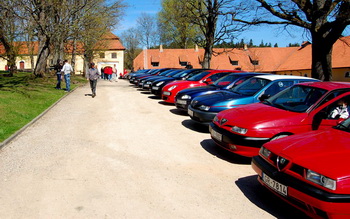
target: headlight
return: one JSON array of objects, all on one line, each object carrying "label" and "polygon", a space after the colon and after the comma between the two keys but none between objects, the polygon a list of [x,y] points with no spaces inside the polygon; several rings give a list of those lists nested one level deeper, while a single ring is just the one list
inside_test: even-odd
[{"label": "headlight", "polygon": [[145,83],[147,84],[151,84],[153,82],[149,81],[147,82]]},{"label": "headlight", "polygon": [[163,81],[159,82],[155,85],[158,86],[159,86],[163,84],[165,82]]},{"label": "headlight", "polygon": [[324,187],[329,189],[334,190],[336,189],[336,181],[326,177],[322,175],[311,170],[308,170],[306,175],[306,179],[310,181],[320,185]]},{"label": "headlight", "polygon": [[184,95],[180,98],[182,99],[186,99],[187,100],[191,99],[191,96],[187,95]]},{"label": "headlight", "polygon": [[219,120],[217,116],[215,116],[213,120],[215,122],[219,122]]},{"label": "headlight", "polygon": [[177,85],[175,85],[171,86],[168,90],[169,91],[171,91],[177,87]]},{"label": "headlight", "polygon": [[263,156],[267,158],[270,156],[271,152],[272,151],[270,151],[264,147],[262,147],[261,146],[260,151],[259,153]]},{"label": "headlight", "polygon": [[244,128],[236,127],[238,126],[233,126],[231,130],[234,132],[241,134],[246,134],[248,130]]},{"label": "headlight", "polygon": [[203,111],[207,111],[211,108],[208,106],[202,105],[198,107],[200,108],[199,109]]}]

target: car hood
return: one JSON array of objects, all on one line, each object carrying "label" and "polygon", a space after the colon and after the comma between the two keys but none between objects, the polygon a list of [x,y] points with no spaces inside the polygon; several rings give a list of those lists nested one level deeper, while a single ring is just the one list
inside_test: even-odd
[{"label": "car hood", "polygon": [[198,87],[188,88],[181,91],[179,91],[178,95],[185,95],[183,94],[191,95],[202,92],[213,90],[217,90],[221,89],[215,86],[200,86]]},{"label": "car hood", "polygon": [[247,97],[230,91],[220,90],[219,90],[210,94],[196,97],[194,100],[195,102],[196,100],[198,104],[202,105],[206,105],[211,106],[215,105],[215,103],[219,103],[223,101],[235,100],[236,99]]},{"label": "car hood", "polygon": [[341,177],[350,177],[350,169],[348,168],[350,153],[350,146],[349,141],[350,137],[350,133],[345,131],[329,128],[330,129],[319,131],[312,131],[276,140],[266,144],[266,147],[278,155],[290,160],[294,163],[311,170],[327,176],[334,179]]},{"label": "car hood", "polygon": [[227,119],[226,126],[237,126],[250,129],[255,128],[255,129],[272,128],[282,126],[288,126],[299,125],[306,117],[305,113],[299,113],[288,111],[260,103],[253,103],[222,111],[217,115],[220,120],[223,118]]}]

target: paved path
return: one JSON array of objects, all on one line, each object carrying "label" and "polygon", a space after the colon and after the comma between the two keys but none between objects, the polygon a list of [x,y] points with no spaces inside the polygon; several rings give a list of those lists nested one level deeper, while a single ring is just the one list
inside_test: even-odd
[{"label": "paved path", "polygon": [[301,218],[300,214],[269,193],[257,183],[255,173],[251,168],[248,160],[238,158],[216,148],[211,140],[207,130],[192,123],[188,117],[178,112],[174,106],[162,104],[151,96],[134,88],[126,81],[113,82],[99,81],[97,89],[97,97],[84,96],[91,92],[88,86],[80,88],[71,93],[0,151],[0,218],[221,218]]}]

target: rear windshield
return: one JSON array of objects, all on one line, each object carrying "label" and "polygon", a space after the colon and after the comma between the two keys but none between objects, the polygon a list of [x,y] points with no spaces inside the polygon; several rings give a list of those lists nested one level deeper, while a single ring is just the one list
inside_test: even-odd
[{"label": "rear windshield", "polygon": [[247,96],[251,96],[258,92],[259,91],[264,87],[272,81],[266,79],[260,78],[254,78],[254,77],[245,81],[241,84],[236,86],[237,87],[232,88],[232,91],[239,94]]}]

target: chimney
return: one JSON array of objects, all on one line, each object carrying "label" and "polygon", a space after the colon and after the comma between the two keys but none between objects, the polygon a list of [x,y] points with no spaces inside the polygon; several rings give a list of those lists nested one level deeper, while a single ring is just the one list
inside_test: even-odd
[{"label": "chimney", "polygon": [[159,50],[161,52],[163,52],[163,47],[161,43]]},{"label": "chimney", "polygon": [[196,43],[195,48],[195,52],[198,52],[198,45]]},{"label": "chimney", "polygon": [[244,44],[244,49],[245,51],[249,49],[248,48],[247,44]]}]

